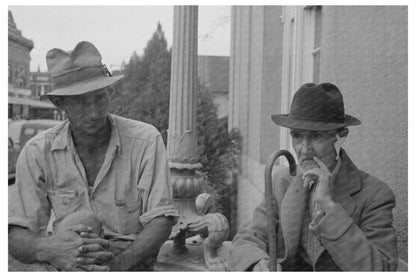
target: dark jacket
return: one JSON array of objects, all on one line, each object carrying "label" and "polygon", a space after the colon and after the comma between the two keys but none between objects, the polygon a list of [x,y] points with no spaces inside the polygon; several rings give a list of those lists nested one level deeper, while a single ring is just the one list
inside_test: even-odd
[{"label": "dark jacket", "polygon": [[[313,227],[309,227],[311,232],[317,237],[321,244],[313,269],[317,271],[396,271],[398,257],[395,231],[392,226],[393,218],[392,211],[395,205],[395,198],[393,192],[386,184],[358,169],[343,150],[341,152],[342,164],[334,182],[334,201],[338,204],[330,211]],[[303,219],[308,197],[308,189],[303,187],[303,180],[300,172],[294,177],[290,176],[287,167],[275,173],[273,180],[274,198],[279,206],[277,245],[278,262],[284,270],[299,270],[299,253]],[[231,270],[238,271],[244,271],[261,259],[268,259],[267,227],[266,206],[264,201],[255,209],[252,221],[241,227],[233,242],[231,253]]]}]

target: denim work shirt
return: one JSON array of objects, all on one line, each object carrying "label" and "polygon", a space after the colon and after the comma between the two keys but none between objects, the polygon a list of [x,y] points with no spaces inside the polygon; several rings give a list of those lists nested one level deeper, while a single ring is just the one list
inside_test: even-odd
[{"label": "denim work shirt", "polygon": [[154,218],[160,216],[172,216],[177,217],[177,211],[173,208],[172,190],[165,146],[159,132],[153,126],[137,121],[109,114],[108,118],[111,124],[111,137],[103,164],[97,176],[93,187],[89,188],[84,168],[74,146],[68,120],[39,134],[26,143],[18,159],[15,185],[9,192],[9,225],[21,226],[37,233],[44,233],[46,229],[53,209],[55,217],[53,224],[54,230],[66,215],[82,209],[91,210],[94,214],[103,224],[104,236],[108,238],[134,240],[145,224],[150,222]]}]

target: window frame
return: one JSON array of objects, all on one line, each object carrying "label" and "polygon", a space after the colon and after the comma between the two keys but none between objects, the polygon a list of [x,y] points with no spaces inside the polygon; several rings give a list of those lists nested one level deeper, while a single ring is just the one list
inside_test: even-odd
[{"label": "window frame", "polygon": [[[289,113],[291,101],[296,90],[304,83],[319,82],[320,63],[322,50],[322,27],[323,11],[322,6],[284,6],[282,10],[281,20],[283,25],[283,46],[282,69],[282,90],[281,95],[282,99],[281,106],[281,114]],[[293,149],[290,140],[289,128],[280,128],[280,149],[289,149],[293,154]],[[316,13],[317,7],[321,8],[320,36],[319,47],[315,47],[316,32]],[[317,54],[319,55],[318,72],[318,76],[314,76],[315,70],[314,63]]]}]

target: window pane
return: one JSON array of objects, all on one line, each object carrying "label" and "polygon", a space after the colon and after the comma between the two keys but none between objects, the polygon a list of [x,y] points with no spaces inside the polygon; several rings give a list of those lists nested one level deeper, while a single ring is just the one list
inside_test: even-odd
[{"label": "window pane", "polygon": [[314,53],[313,58],[313,69],[314,67],[313,74],[313,82],[317,84],[318,83],[319,83],[320,65],[320,51],[318,51]]},{"label": "window pane", "polygon": [[321,41],[322,23],[322,6],[316,6],[315,9],[315,34],[314,49],[317,49],[319,46],[320,48]]}]

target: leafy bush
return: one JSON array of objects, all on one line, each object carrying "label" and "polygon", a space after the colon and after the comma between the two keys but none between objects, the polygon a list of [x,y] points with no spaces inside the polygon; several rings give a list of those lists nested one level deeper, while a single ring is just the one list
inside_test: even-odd
[{"label": "leafy bush", "polygon": [[235,234],[237,199],[237,180],[236,176],[239,168],[239,160],[241,148],[241,137],[240,133],[237,129],[233,129],[228,133],[228,117],[217,119],[217,108],[213,102],[211,94],[205,91],[205,89],[200,87],[197,108],[197,139],[199,151],[199,159],[203,167],[203,171],[207,177],[207,186],[205,190],[213,195],[216,203],[216,211],[226,215],[231,227],[230,238]]},{"label": "leafy bush", "polygon": [[[135,52],[131,57],[128,63],[124,63],[120,73],[125,75],[124,81],[116,88],[119,92],[114,94],[110,111],[116,114],[152,124],[160,131],[166,145],[169,114],[170,81],[171,69],[171,50],[167,48],[167,42],[160,24],[158,24],[157,29],[144,50],[144,54],[140,56]],[[201,164],[203,165],[202,172],[207,178],[206,191],[214,195],[216,206],[216,211],[225,215],[233,228],[236,216],[236,190],[235,175],[238,168],[238,158],[240,151],[241,137],[236,129],[228,133],[227,118],[217,119],[217,108],[213,102],[211,94],[203,87],[198,84],[196,89],[197,99],[197,139]]]}]

